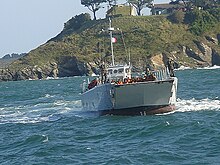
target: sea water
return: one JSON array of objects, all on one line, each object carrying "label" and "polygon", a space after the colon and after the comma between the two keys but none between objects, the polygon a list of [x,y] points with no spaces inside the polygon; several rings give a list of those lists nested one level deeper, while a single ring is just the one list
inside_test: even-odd
[{"label": "sea water", "polygon": [[220,164],[220,70],[217,66],[212,68],[191,69],[174,71],[178,79],[177,109],[174,112],[162,115],[140,116],[106,116],[98,117],[80,114],[81,108],[80,95],[81,89],[80,85],[86,77],[63,78],[51,80],[4,82],[0,82],[0,164],[28,164],[60,164],[107,164],[111,165],[122,164],[199,164]]}]

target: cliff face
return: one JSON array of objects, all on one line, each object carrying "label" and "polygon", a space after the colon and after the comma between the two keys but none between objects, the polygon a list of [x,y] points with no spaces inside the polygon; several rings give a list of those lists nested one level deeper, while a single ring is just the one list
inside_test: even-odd
[{"label": "cliff face", "polygon": [[[194,67],[194,68],[199,67],[213,66],[216,65],[220,66],[220,52],[218,52],[215,48],[215,46],[218,46],[218,42],[219,42],[217,39],[212,37],[213,40],[211,41],[209,40],[205,41],[208,43],[204,44],[206,43],[196,41],[195,43],[196,47],[197,48],[193,49],[187,46],[181,46],[178,51],[169,52],[165,53],[161,53],[150,58],[150,62],[154,68],[160,68],[161,66],[164,67],[168,58],[170,58],[174,60],[177,68],[181,66],[181,65],[185,66]],[[207,38],[209,38],[208,35]],[[213,42],[214,39],[215,42]]]},{"label": "cliff face", "polygon": [[[113,34],[117,39],[117,43],[114,44],[115,58],[117,62],[126,62],[128,58],[127,56],[129,49],[130,51],[132,65],[141,71],[147,65],[157,69],[165,66],[168,58],[173,59],[177,67],[183,66],[196,67],[202,67],[207,66],[220,65],[220,24],[218,24],[208,32],[200,36],[196,36],[190,33],[187,25],[173,24],[166,19],[166,17],[160,16],[153,17],[121,17],[112,19],[113,26],[118,28],[122,31],[117,31]],[[48,77],[63,77],[89,75],[93,73],[98,73],[97,69],[102,57],[109,54],[109,42],[108,33],[103,33],[103,29],[107,29],[108,25],[108,19],[104,20],[100,20],[86,24],[79,30],[70,34],[62,36],[63,32],[59,35],[58,40],[56,37],[43,45],[32,51],[25,56],[12,63],[10,66],[0,70],[0,81],[11,81],[31,79],[44,79]],[[106,61],[110,63],[112,58],[107,56]]]},{"label": "cliff face", "polygon": [[[62,60],[58,63],[54,62],[49,62],[45,64],[47,65],[41,66],[36,66],[38,65],[32,66],[24,67],[18,70],[17,71],[9,68],[0,70],[0,81],[13,81],[31,79],[46,79],[47,77],[51,77],[55,78],[60,77],[79,76],[88,75],[92,73],[98,74],[97,68],[99,67],[94,62],[84,62],[79,60],[78,61],[76,57],[62,56]],[[148,59],[148,62],[151,67],[158,69],[165,66],[169,57],[175,61],[176,67],[180,67],[181,65],[185,66],[196,67],[203,67],[207,66],[220,65],[220,53],[214,48],[201,42],[196,42],[197,47],[196,51],[186,46],[182,46],[176,51],[169,52],[156,54]],[[139,62],[139,63],[135,62],[137,68],[143,69],[144,63]],[[189,62],[185,61],[182,59],[187,59],[191,61]],[[214,43],[217,45],[217,42]]]},{"label": "cliff face", "polygon": [[56,63],[48,63],[48,64],[42,67],[36,66],[31,67],[33,66],[24,67],[18,70],[15,70],[10,68],[2,69],[0,75],[0,80],[5,81],[15,81],[19,80],[36,79],[44,79],[48,77],[52,77],[56,78],[58,75],[58,68]]}]

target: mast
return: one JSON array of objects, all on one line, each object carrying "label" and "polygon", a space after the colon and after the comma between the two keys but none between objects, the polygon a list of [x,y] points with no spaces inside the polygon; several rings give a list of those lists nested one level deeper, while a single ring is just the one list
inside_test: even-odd
[{"label": "mast", "polygon": [[129,47],[129,52],[128,56],[129,60],[129,67],[131,66],[131,62],[130,61],[131,61],[130,56],[130,49]]},{"label": "mast", "polygon": [[113,39],[112,35],[112,31],[113,33],[114,29],[115,28],[111,27],[111,20],[109,17],[109,28],[108,28],[110,36],[111,49],[112,59],[112,66],[116,65],[115,64],[114,61],[114,57],[113,46],[112,37]]}]

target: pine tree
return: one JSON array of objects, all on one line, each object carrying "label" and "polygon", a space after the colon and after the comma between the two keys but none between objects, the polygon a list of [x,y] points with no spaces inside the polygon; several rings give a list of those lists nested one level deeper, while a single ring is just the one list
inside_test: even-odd
[{"label": "pine tree", "polygon": [[89,10],[93,12],[94,20],[96,20],[96,12],[101,8],[101,4],[107,1],[105,0],[81,0],[81,4],[88,8]]}]

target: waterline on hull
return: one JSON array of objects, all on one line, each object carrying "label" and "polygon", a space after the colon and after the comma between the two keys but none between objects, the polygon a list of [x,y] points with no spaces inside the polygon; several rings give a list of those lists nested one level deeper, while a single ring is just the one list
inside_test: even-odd
[{"label": "waterline on hull", "polygon": [[94,111],[85,111],[86,114],[92,114],[96,116],[110,115],[127,116],[142,116],[158,114],[168,113],[174,111],[176,109],[175,105],[162,105],[158,106],[151,106],[135,107],[131,108],[117,109]]}]

